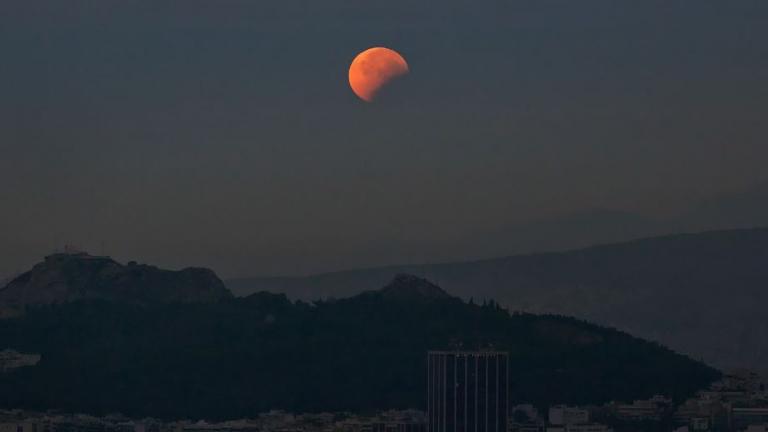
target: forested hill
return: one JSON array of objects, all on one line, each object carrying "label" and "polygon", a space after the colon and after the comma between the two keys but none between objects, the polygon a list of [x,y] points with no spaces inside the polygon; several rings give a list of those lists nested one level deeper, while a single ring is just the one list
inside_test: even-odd
[{"label": "forested hill", "polygon": [[37,365],[0,373],[0,407],[54,409],[99,414],[118,412],[133,416],[224,419],[249,416],[276,407],[292,411],[365,410],[412,407],[424,409],[426,352],[431,349],[490,348],[510,351],[512,402],[555,403],[599,403],[611,400],[629,400],[663,393],[680,399],[703,387],[718,375],[715,370],[660,346],[614,330],[563,317],[508,313],[493,302],[483,305],[469,304],[416,277],[401,276],[382,290],[368,292],[349,299],[315,304],[291,303],[285,296],[265,293],[213,303],[130,304],[121,302],[81,301],[59,305],[42,305],[29,308],[24,316],[0,321],[0,347],[43,356]]},{"label": "forested hill", "polygon": [[396,273],[407,272],[429,277],[452,294],[465,298],[492,298],[512,310],[566,315],[617,328],[664,345],[721,368],[764,368],[768,361],[768,322],[765,318],[765,305],[768,301],[768,227],[664,236],[561,252],[521,255],[479,261],[366,269],[297,278],[258,278],[227,281],[227,285],[237,296],[258,290],[285,293],[293,299],[342,298],[381,286]]}]

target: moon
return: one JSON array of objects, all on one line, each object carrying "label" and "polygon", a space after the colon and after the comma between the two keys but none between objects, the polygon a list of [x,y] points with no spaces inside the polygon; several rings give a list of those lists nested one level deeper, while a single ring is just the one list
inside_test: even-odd
[{"label": "moon", "polygon": [[394,80],[408,73],[410,68],[404,58],[394,50],[383,47],[372,47],[358,54],[351,63],[349,70],[349,84],[355,94],[361,99],[367,102],[373,102],[381,90]]}]

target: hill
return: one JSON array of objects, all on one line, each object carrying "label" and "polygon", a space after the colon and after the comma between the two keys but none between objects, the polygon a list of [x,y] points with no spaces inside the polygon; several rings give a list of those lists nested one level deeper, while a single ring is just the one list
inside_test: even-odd
[{"label": "hill", "polygon": [[86,299],[100,299],[114,301],[142,303],[165,302],[203,302],[218,301],[232,296],[218,277],[211,270],[200,268],[190,268],[179,271],[162,270],[152,266],[136,264],[132,262],[127,265],[120,264],[108,257],[92,256],[85,253],[60,253],[47,256],[45,260],[12,280],[4,287],[0,289],[0,309],[7,311],[19,311],[31,305],[62,303]]},{"label": "hill", "polygon": [[768,303],[768,229],[756,228],[658,237],[563,252],[524,255],[470,262],[376,268],[325,274],[300,278],[258,278],[231,280],[226,283],[234,293],[242,295],[257,290],[280,292],[297,299],[342,298],[379,286],[397,273],[415,273],[436,281],[447,290],[464,298],[493,298],[512,310],[569,315],[621,329],[644,338],[658,341],[674,349],[721,367],[745,367],[762,368],[768,361],[768,326],[764,305]]},{"label": "hill", "polygon": [[0,321],[0,347],[41,356],[38,364],[0,375],[0,406],[41,409],[50,408],[98,414],[120,411],[127,415],[218,419],[250,416],[272,408],[300,411],[374,410],[388,408],[423,408],[425,397],[425,361],[427,350],[496,348],[511,352],[511,392],[516,402],[555,403],[599,403],[614,399],[629,400],[661,393],[680,399],[707,385],[719,372],[663,347],[616,331],[566,317],[508,313],[492,301],[482,306],[463,302],[423,279],[402,275],[382,290],[370,291],[349,299],[313,304],[289,301],[284,295],[261,293],[216,303],[139,305],[115,302],[87,301],[33,307],[22,317]]}]

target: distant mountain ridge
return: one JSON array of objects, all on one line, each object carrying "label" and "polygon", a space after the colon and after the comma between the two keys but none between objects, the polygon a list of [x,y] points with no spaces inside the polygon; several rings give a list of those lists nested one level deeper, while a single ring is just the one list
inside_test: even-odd
[{"label": "distant mountain ridge", "polygon": [[0,406],[34,409],[52,409],[99,414],[118,412],[137,417],[228,419],[245,417],[274,408],[298,412],[347,411],[363,412],[393,408],[424,408],[426,384],[425,356],[430,349],[495,349],[509,351],[511,402],[544,405],[559,403],[583,404],[643,398],[662,393],[680,401],[720,376],[716,370],[661,346],[617,331],[567,317],[511,314],[492,301],[482,305],[463,302],[425,279],[401,274],[383,288],[369,291],[351,298],[317,303],[291,302],[283,295],[261,292],[213,303],[164,303],[146,304],[87,300],[31,307],[24,316],[0,321],[0,347],[41,356],[40,363],[0,375]]},{"label": "distant mountain ridge", "polygon": [[341,298],[380,286],[396,273],[412,273],[436,281],[439,285],[463,298],[493,298],[513,310],[569,315],[612,326],[661,343],[721,367],[764,367],[768,362],[768,323],[763,305],[768,303],[768,228],[755,228],[673,235],[591,247],[570,251],[523,255],[477,261],[415,266],[396,266],[348,271],[296,278],[259,278],[232,280],[226,283],[237,296],[260,290],[286,293],[291,298],[307,300],[332,297]]},{"label": "distant mountain ridge", "polygon": [[132,262],[127,265],[120,264],[108,257],[94,256],[84,253],[58,253],[47,256],[44,261],[36,265],[30,270],[14,278],[4,287],[0,288],[0,308],[9,309],[22,309],[26,306],[34,305],[64,303],[84,299],[98,299],[137,303],[174,302],[210,302],[230,298],[231,294],[213,271],[201,268],[189,268],[178,271],[163,270],[152,266],[137,264]]}]

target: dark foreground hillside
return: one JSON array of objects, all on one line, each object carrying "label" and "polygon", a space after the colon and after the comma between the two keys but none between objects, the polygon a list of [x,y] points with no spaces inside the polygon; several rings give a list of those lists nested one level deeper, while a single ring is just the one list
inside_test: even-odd
[{"label": "dark foreground hillside", "polygon": [[227,281],[227,285],[237,295],[259,290],[285,293],[293,299],[313,299],[324,297],[345,297],[380,286],[398,272],[426,275],[450,292],[463,298],[493,298],[512,310],[566,315],[617,328],[646,339],[657,341],[673,349],[721,368],[747,367],[763,370],[768,362],[768,321],[765,317],[765,306],[768,302],[768,227],[665,236],[562,252],[524,255],[470,262],[367,269],[297,278],[258,278]]},{"label": "dark foreground hillside", "polygon": [[31,307],[23,317],[0,321],[0,347],[43,355],[40,364],[0,373],[0,407],[49,408],[95,413],[121,412],[128,415],[222,419],[249,416],[275,407],[294,411],[355,410],[407,407],[423,408],[425,397],[425,356],[428,349],[491,348],[510,351],[512,400],[540,403],[598,403],[613,399],[633,399],[660,393],[681,398],[708,384],[718,372],[664,348],[617,331],[560,316],[510,315],[495,304],[477,305],[464,303],[425,281],[402,276],[384,289],[341,301],[313,305],[289,302],[284,296],[264,293],[217,303],[139,305],[98,301]]}]

